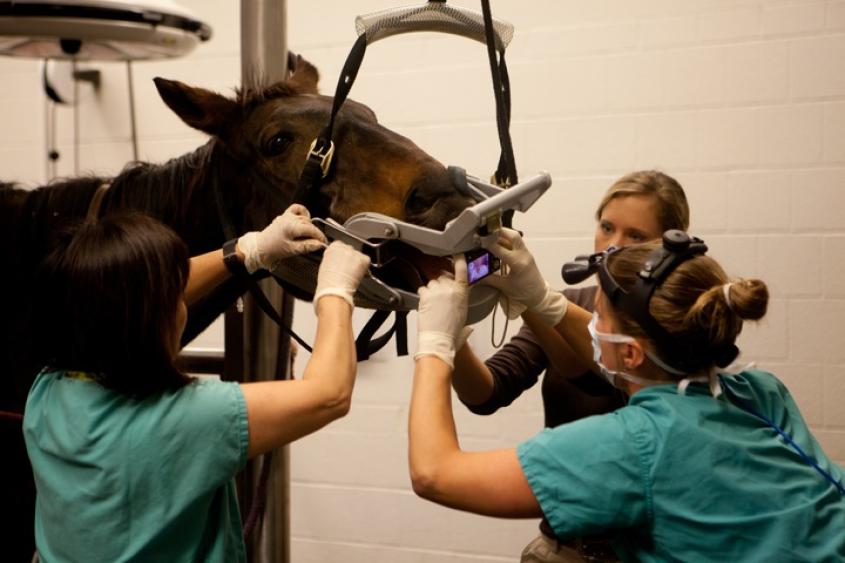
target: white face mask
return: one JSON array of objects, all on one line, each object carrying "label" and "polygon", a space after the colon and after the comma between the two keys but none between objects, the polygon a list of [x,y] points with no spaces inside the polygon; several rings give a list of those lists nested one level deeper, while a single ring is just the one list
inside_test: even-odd
[{"label": "white face mask", "polygon": [[598,312],[593,312],[592,318],[588,326],[588,330],[591,336],[593,351],[593,358],[600,372],[611,385],[622,390],[626,390],[619,380],[624,380],[642,386],[663,385],[669,382],[642,378],[621,371],[611,370],[604,365],[601,361],[601,350],[600,341],[615,343],[631,343],[637,341],[632,337],[627,335],[599,332],[596,328],[598,317]]}]

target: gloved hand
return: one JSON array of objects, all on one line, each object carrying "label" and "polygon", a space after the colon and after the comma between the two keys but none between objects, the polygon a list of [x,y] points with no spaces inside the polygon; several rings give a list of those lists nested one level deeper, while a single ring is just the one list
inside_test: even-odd
[{"label": "gloved hand", "polygon": [[326,239],[323,233],[310,222],[310,214],[304,206],[297,204],[292,204],[285,212],[274,219],[271,224],[262,230],[249,232],[239,238],[238,246],[245,256],[244,264],[248,272],[252,273],[261,268],[272,271],[276,268],[281,260],[293,256],[312,252],[318,250],[326,245]]},{"label": "gloved hand", "polygon": [[519,305],[523,305],[550,326],[556,326],[562,319],[566,312],[568,301],[562,293],[551,290],[537,267],[533,256],[526,247],[522,238],[517,231],[502,227],[497,241],[488,245],[487,249],[500,258],[507,271],[500,275],[490,275],[482,282],[497,288],[506,296],[510,302],[506,313],[511,314],[515,311],[521,313]]},{"label": "gloved hand", "polygon": [[354,295],[361,281],[368,271],[370,263],[370,258],[341,241],[334,241],[326,248],[318,271],[316,288],[313,301],[316,310],[318,300],[325,295],[335,295],[343,298],[354,308]]},{"label": "gloved hand", "polygon": [[418,328],[417,351],[414,356],[415,360],[423,356],[432,355],[438,357],[453,368],[457,342],[466,323],[468,300],[467,268],[464,255],[454,256],[454,277],[447,274],[429,282],[428,285],[419,289]]},{"label": "gloved hand", "polygon": [[455,351],[458,352],[465,346],[470,335],[473,333],[474,329],[472,326],[464,326],[461,330],[457,336],[455,344]]}]

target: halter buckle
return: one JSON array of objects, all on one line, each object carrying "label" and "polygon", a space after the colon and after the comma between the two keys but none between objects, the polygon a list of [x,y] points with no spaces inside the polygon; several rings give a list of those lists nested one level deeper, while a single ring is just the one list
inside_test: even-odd
[{"label": "halter buckle", "polygon": [[308,159],[315,158],[319,159],[319,163],[322,173],[322,178],[327,178],[335,150],[334,142],[329,139],[327,147],[317,148],[317,144],[320,139],[316,137],[312,142],[309,148]]}]

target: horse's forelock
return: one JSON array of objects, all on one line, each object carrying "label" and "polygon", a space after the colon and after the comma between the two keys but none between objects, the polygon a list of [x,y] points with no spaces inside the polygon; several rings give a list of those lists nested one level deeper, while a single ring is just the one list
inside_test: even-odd
[{"label": "horse's forelock", "polygon": [[251,109],[260,104],[275,99],[299,95],[305,93],[295,86],[287,82],[280,82],[260,89],[244,88],[236,88],[236,100],[246,109]]}]

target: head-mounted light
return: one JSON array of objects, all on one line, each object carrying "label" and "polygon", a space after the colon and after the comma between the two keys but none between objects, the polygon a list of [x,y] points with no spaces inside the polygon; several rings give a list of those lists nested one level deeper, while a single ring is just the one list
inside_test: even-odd
[{"label": "head-mounted light", "polygon": [[[607,266],[608,258],[619,250],[614,248],[590,255],[577,256],[575,261],[564,264],[561,275],[567,284],[579,283],[597,272],[602,291],[614,307],[626,312],[643,330],[656,345],[660,355],[665,363],[683,373],[690,373],[706,365],[707,359],[713,356],[712,352],[676,336],[672,336],[654,319],[649,310],[649,305],[654,292],[681,263],[707,251],[707,246],[702,240],[679,230],[668,230],[663,234],[661,246],[657,248],[647,257],[632,286],[626,290],[613,278]],[[719,351],[720,365],[729,358],[725,366],[737,356],[739,350],[731,344],[730,350]]]}]

